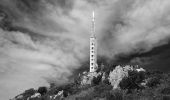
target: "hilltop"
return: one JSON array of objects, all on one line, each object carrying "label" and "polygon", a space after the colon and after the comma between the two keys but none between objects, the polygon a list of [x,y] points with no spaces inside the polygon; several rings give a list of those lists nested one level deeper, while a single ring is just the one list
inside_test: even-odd
[{"label": "hilltop", "polygon": [[125,65],[123,66],[117,65],[119,66],[106,67],[108,66],[100,65],[98,71],[94,73],[90,73],[86,71],[79,73],[75,78],[74,76],[74,81],[67,84],[65,84],[61,86],[56,86],[55,83],[51,83],[50,87],[40,87],[36,90],[32,88],[25,91],[11,100],[142,100],[163,100],[161,99],[169,100],[170,98],[170,73],[165,73],[158,71],[148,71],[138,66]]}]

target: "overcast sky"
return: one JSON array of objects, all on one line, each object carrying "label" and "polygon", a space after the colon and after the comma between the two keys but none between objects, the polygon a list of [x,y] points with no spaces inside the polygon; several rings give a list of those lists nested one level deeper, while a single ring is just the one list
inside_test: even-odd
[{"label": "overcast sky", "polygon": [[98,56],[102,56],[114,61],[117,63],[138,64],[146,68],[162,70],[163,71],[169,71],[170,49],[169,38],[170,40],[170,0],[0,0],[0,81],[0,98],[3,100],[7,100],[13,97],[27,89],[32,88],[36,88],[40,86],[48,86],[50,82],[56,82],[57,84],[61,84],[67,82],[69,76],[71,76],[73,71],[79,68],[83,62],[88,60],[89,56],[89,39],[91,28],[91,15],[93,10],[95,10],[96,20],[96,32],[98,43]]}]

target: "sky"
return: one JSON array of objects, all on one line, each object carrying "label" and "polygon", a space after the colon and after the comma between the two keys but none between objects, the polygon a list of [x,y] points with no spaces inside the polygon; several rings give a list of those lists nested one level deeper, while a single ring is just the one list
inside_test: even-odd
[{"label": "sky", "polygon": [[83,63],[89,59],[89,38],[91,30],[91,25],[92,11],[95,10],[96,24],[96,32],[98,44],[98,56],[107,58],[116,64],[137,64],[142,66],[147,69],[155,69],[167,72],[170,70],[169,66],[170,54],[169,55],[170,47],[170,4],[170,0],[0,0],[0,99],[7,100],[21,93],[25,90],[31,88],[37,88],[40,86],[48,86],[50,82],[54,82],[59,85],[69,81],[69,77],[73,75],[75,70],[80,69]]}]

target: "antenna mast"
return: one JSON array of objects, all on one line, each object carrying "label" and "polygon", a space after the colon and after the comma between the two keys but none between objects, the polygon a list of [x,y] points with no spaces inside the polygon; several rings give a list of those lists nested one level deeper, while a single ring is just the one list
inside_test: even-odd
[{"label": "antenna mast", "polygon": [[90,72],[95,72],[96,71],[98,67],[97,62],[97,39],[95,33],[95,13],[93,9],[92,16],[92,30],[90,38]]},{"label": "antenna mast", "polygon": [[92,14],[92,28],[91,37],[95,37],[95,13],[93,9]]}]

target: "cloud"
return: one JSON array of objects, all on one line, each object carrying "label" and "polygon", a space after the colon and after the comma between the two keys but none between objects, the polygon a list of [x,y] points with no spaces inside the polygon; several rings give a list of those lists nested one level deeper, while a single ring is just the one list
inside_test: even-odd
[{"label": "cloud", "polygon": [[116,5],[111,7],[110,9],[116,9],[111,12],[112,13],[107,14],[106,18],[102,21],[105,25],[107,27],[102,27],[100,32],[102,32],[100,44],[104,49],[100,51],[103,52],[103,55],[113,55],[110,57],[114,57],[116,54],[123,53],[146,52],[150,50],[154,47],[164,44],[168,42],[170,36],[169,29],[169,15],[170,13],[168,9],[169,9],[170,2],[167,0],[163,1],[163,2],[159,0],[157,2],[156,0],[146,1],[145,0],[141,1],[137,0],[138,1],[126,0],[128,1],[120,0],[116,3]]},{"label": "cloud", "polygon": [[[24,0],[24,2],[20,1],[12,1],[8,0],[6,1],[2,0],[1,4],[2,8],[5,4],[6,6],[2,13],[6,13],[7,17],[1,19],[1,22],[8,20],[11,22],[8,26],[4,26],[3,29],[0,29],[0,49],[1,67],[0,71],[1,77],[0,87],[2,88],[0,95],[5,100],[13,97],[27,89],[32,87],[36,88],[42,85],[49,85],[48,82],[55,81],[58,85],[69,81],[68,77],[72,75],[72,71],[78,68],[83,61],[88,57],[87,52],[88,54],[88,30],[85,28],[89,27],[83,24],[87,22],[88,18],[81,19],[81,12],[78,10],[72,10],[68,8],[68,5],[74,5],[66,2],[67,8],[63,7],[64,5],[61,0],[56,1],[56,4],[51,4],[51,2],[43,1],[45,2],[40,1],[35,3],[35,8],[33,1]],[[43,6],[47,7],[45,8],[39,10]],[[36,12],[31,10],[36,8]],[[33,7],[29,6],[33,3]],[[9,94],[4,93],[5,90]],[[67,9],[69,12],[65,13]]]}]

